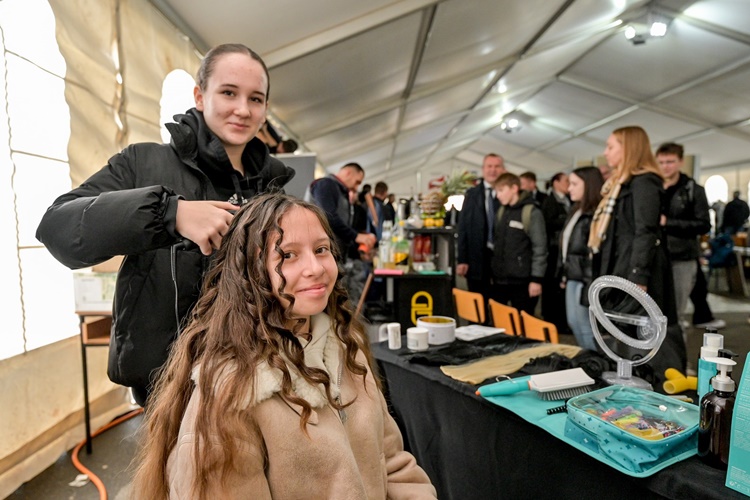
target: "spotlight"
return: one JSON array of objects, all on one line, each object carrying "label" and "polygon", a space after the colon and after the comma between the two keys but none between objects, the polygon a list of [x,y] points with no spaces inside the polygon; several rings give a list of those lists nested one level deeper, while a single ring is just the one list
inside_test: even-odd
[{"label": "spotlight", "polygon": [[634,27],[632,26],[627,26],[624,32],[626,39],[631,40],[636,36],[636,31]]},{"label": "spotlight", "polygon": [[500,123],[500,128],[507,133],[512,133],[512,132],[520,130],[520,124],[518,120],[514,118],[512,118],[506,121],[505,120]]},{"label": "spotlight", "polygon": [[665,35],[667,31],[667,25],[663,22],[657,21],[652,24],[650,30],[650,35],[654,37],[661,37]]}]

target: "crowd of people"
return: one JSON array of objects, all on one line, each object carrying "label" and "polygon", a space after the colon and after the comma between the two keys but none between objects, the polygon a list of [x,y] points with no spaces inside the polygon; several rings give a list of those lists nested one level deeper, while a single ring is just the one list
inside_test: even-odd
[{"label": "crowd of people", "polygon": [[[580,347],[597,350],[588,310],[588,288],[596,277],[604,275],[620,276],[634,282],[651,296],[668,319],[667,336],[658,355],[651,363],[656,374],[669,367],[686,369],[687,301],[692,300],[694,308],[693,324],[698,327],[723,328],[726,322],[713,316],[708,305],[706,280],[701,265],[702,250],[699,239],[711,231],[709,208],[704,188],[683,172],[684,151],[680,144],[664,143],[653,153],[648,135],[641,127],[631,126],[614,130],[607,141],[604,153],[607,165],[578,168],[569,173],[560,172],[551,177],[545,193],[537,188],[537,176],[531,171],[518,176],[507,172],[501,155],[489,154],[483,160],[481,181],[467,191],[458,226],[457,275],[465,277],[469,290],[550,321],[563,333],[572,333]],[[736,232],[748,219],[739,200],[730,211],[730,222],[725,218],[717,224],[719,232]],[[637,304],[609,289],[604,300],[606,306],[620,311],[638,313]]]},{"label": "crowd of people", "polygon": [[[389,414],[369,351],[369,341],[351,306],[360,298],[371,252],[382,235],[384,221],[394,221],[396,209],[385,182],[362,186],[366,172],[358,163],[347,163],[336,173],[312,182],[304,200],[282,194],[294,171],[271,154],[294,150],[296,143],[274,138],[273,150],[256,136],[264,132],[270,92],[269,72],[259,55],[240,43],[211,48],[201,63],[194,92],[195,106],[168,124],[170,144],[135,143],[112,157],[104,167],[79,186],[55,200],[38,225],[37,237],[59,261],[71,268],[88,267],[118,255],[125,256],[117,278],[108,374],[112,381],[130,387],[137,402],[146,408],[145,433],[136,464],[134,491],[138,498],[306,497],[312,491],[324,498],[434,498],[436,493],[427,476],[404,447],[398,427]],[[564,331],[571,330],[582,347],[595,349],[586,307],[587,289],[593,278],[605,274],[626,277],[648,292],[669,319],[668,336],[655,365],[685,369],[685,343],[677,321],[689,297],[699,309],[701,278],[697,238],[708,230],[708,208],[704,190],[679,170],[684,153],[678,144],[662,145],[654,156],[646,133],[638,126],[614,130],[605,147],[608,169],[585,167],[553,176],[546,194],[537,188],[535,173],[509,174],[500,155],[486,155],[482,166],[483,180],[467,191],[458,225],[457,275],[465,277],[470,289],[534,314],[541,295],[543,315]],[[748,210],[728,204],[723,227],[735,231]]]}]

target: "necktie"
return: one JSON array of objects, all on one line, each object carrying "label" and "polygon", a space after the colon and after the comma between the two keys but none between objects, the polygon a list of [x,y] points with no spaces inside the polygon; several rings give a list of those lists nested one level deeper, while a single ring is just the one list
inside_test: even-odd
[{"label": "necktie", "polygon": [[487,242],[490,247],[494,246],[493,245],[493,234],[495,213],[494,208],[494,199],[492,195],[492,189],[487,187],[486,192],[485,204],[486,206],[486,213],[488,229],[487,234]]}]

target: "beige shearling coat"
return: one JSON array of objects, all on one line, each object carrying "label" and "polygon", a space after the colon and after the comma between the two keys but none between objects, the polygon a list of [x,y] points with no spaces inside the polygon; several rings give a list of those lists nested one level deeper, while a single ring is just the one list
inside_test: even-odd
[{"label": "beige shearling coat", "polygon": [[[333,395],[345,402],[357,400],[340,413],[329,406],[321,387],[313,387],[291,370],[295,393],[310,403],[314,411],[307,425],[308,438],[300,428],[300,408],[279,397],[281,373],[265,364],[256,371],[255,398],[251,402],[249,396],[243,401],[252,438],[241,445],[241,460],[225,483],[228,499],[324,499],[328,500],[383,499],[436,499],[436,492],[425,472],[417,465],[413,456],[403,450],[403,442],[399,429],[388,412],[384,398],[369,371],[364,386],[361,378],[342,368],[343,346],[331,330],[329,317],[323,313],[312,317],[312,338],[305,348],[305,364],[324,369],[331,375]],[[194,472],[195,422],[201,398],[200,391],[196,388],[186,409],[176,445],[168,459],[167,470],[171,499],[190,499]],[[366,365],[365,357],[361,354],[358,361]],[[196,368],[192,378],[198,378]]]}]

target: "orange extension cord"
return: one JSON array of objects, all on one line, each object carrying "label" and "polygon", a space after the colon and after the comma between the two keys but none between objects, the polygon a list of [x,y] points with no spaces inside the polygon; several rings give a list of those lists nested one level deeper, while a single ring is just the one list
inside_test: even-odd
[{"label": "orange extension cord", "polygon": [[[96,487],[100,495],[100,500],[107,500],[107,490],[101,479],[79,461],[78,454],[80,450],[86,443],[85,437],[74,449],[72,452],[72,461],[74,466],[82,473],[87,475],[90,480]],[[121,416],[100,428],[91,434],[91,438],[93,438],[129,419],[134,417],[143,412],[143,408],[138,408]]]}]

